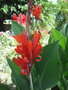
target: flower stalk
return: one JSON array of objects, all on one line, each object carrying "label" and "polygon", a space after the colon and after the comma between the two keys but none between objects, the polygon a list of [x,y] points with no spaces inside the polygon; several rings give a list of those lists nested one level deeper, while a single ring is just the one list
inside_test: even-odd
[{"label": "flower stalk", "polygon": [[30,15],[32,11],[33,5],[33,0],[29,0],[27,13],[27,18],[29,25],[31,24]]},{"label": "flower stalk", "polygon": [[29,75],[30,82],[30,86],[31,90],[33,90],[33,86],[32,79],[31,72]]}]

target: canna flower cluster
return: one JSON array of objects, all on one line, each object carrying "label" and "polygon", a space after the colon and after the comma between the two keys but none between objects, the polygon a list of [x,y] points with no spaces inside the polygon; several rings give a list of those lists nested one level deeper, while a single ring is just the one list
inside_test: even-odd
[{"label": "canna flower cluster", "polygon": [[16,14],[14,14],[12,18],[13,18],[14,21],[19,23],[23,26],[26,26],[26,18],[25,14],[21,14],[21,12],[18,16],[18,18]]},{"label": "canna flower cluster", "polygon": [[33,17],[34,15],[36,20],[37,20],[40,18],[41,10],[41,6],[40,6],[36,4],[36,7],[33,6],[33,11],[32,9]]},{"label": "canna flower cluster", "polygon": [[38,63],[41,59],[41,57],[42,56],[38,55],[42,53],[42,47],[40,43],[39,42],[41,35],[41,33],[37,33],[37,31],[34,32],[36,33],[34,33],[32,41],[30,39],[30,34],[29,37],[27,31],[24,30],[24,33],[21,33],[19,36],[18,34],[15,36],[12,35],[13,38],[16,39],[16,40],[18,43],[17,47],[15,49],[16,52],[21,55],[21,57],[17,57],[17,59],[13,58],[12,60],[20,67],[21,67],[21,74],[24,75],[29,75],[30,72],[36,60]]}]

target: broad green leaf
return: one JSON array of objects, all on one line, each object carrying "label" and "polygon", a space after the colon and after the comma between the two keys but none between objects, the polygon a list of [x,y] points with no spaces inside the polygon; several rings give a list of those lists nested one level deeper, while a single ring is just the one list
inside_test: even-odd
[{"label": "broad green leaf", "polygon": [[65,48],[66,42],[66,38],[58,31],[55,29],[54,28],[51,32],[50,38],[49,39],[49,43],[53,42],[60,39],[59,43],[60,47],[61,45],[64,50]]},{"label": "broad green leaf", "polygon": [[64,26],[60,31],[62,35],[66,37],[68,33],[68,24],[65,24]]},{"label": "broad green leaf", "polygon": [[21,78],[18,74],[17,72],[16,74],[16,70],[15,72],[14,68],[12,64],[12,62],[8,57],[7,59],[8,63],[12,71],[13,76],[15,80],[17,86],[19,90],[27,90],[28,87],[28,90],[30,90],[28,83],[26,80]]},{"label": "broad green leaf", "polygon": [[34,64],[31,70],[32,79],[33,85],[34,90],[42,90],[40,86],[39,80],[39,76],[36,75],[36,70]]},{"label": "broad green leaf", "polygon": [[19,34],[19,36],[22,32],[23,34],[24,28],[24,27],[18,23],[12,20],[12,30],[14,34],[14,35]]},{"label": "broad green leaf", "polygon": [[33,84],[34,90],[42,90],[40,86],[39,79],[39,77],[37,77],[37,78]]},{"label": "broad green leaf", "polygon": [[65,52],[68,59],[68,35],[67,37],[66,40],[67,38],[66,43]]},{"label": "broad green leaf", "polygon": [[68,71],[67,71],[63,73],[66,79],[68,80]]},{"label": "broad green leaf", "polygon": [[62,47],[59,47],[59,57],[62,64],[63,69],[65,69],[65,65],[67,64],[68,60],[66,56],[66,54]]},{"label": "broad green leaf", "polygon": [[64,77],[67,78],[68,76],[68,67],[67,66],[68,60],[66,56],[65,51],[61,48],[63,47],[59,47],[59,56],[61,63],[61,65],[63,72]]},{"label": "broad green leaf", "polygon": [[18,74],[19,76],[27,80],[29,79],[24,75],[23,75],[20,73],[21,69],[22,68],[18,67],[18,65],[13,61],[12,60],[12,64],[15,70]]},{"label": "broad green leaf", "polygon": [[65,78],[62,71],[61,72],[61,76],[60,80],[61,86],[61,90],[68,90],[67,80]]},{"label": "broad green leaf", "polygon": [[19,67],[18,66],[13,60],[12,63],[12,64],[15,70],[19,75],[20,73],[21,68]]},{"label": "broad green leaf", "polygon": [[10,90],[8,86],[9,85],[1,84],[0,82],[0,90]]},{"label": "broad green leaf", "polygon": [[42,58],[40,62],[36,62],[35,65],[37,73],[37,75],[39,75],[40,80],[39,81],[42,88],[42,90],[46,89],[44,88],[49,88],[55,86],[57,83],[59,79],[60,75],[60,64],[58,56],[58,48],[59,44],[58,46],[58,41],[57,41],[53,43],[48,45],[43,48],[43,53],[42,51],[41,58]]}]

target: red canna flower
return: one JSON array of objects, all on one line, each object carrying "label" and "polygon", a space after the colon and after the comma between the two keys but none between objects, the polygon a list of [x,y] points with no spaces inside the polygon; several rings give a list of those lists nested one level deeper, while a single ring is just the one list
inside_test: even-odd
[{"label": "red canna flower", "polygon": [[25,15],[20,13],[18,16],[18,22],[23,25],[26,25],[26,16]]},{"label": "red canna flower", "polygon": [[13,19],[15,21],[19,23],[23,26],[26,26],[26,16],[25,15],[20,13],[18,16],[18,19],[17,16],[18,15],[14,14]]},{"label": "red canna flower", "polygon": [[37,21],[40,17],[41,11],[41,6],[40,6],[36,4],[36,7],[33,6],[33,11],[32,9],[33,17],[34,15]]},{"label": "red canna flower", "polygon": [[17,16],[18,15],[14,14],[13,17],[12,17],[15,22],[17,22]]},{"label": "red canna flower", "polygon": [[[38,54],[41,54],[43,52],[41,51],[42,47],[40,43],[39,45],[40,36],[41,38],[41,33],[37,33],[37,32],[36,30],[33,36],[33,40],[31,42],[30,38],[25,30],[24,29],[24,34],[21,33],[19,36],[18,34],[15,36],[11,36],[15,39],[17,39],[15,40],[19,43],[15,49],[16,52],[21,55],[21,59],[20,57],[17,57],[17,59],[13,58],[13,60],[20,68],[21,66],[21,74],[26,75],[28,75],[30,73],[31,69],[32,68],[34,63],[35,63],[35,61],[39,62],[41,60],[41,56]],[[37,59],[38,56],[39,59]]]}]

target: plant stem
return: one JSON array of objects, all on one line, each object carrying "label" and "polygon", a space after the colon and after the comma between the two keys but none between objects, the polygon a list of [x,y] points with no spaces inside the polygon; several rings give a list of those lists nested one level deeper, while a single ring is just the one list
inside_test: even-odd
[{"label": "plant stem", "polygon": [[32,79],[31,72],[29,76],[30,82],[30,86],[31,90],[33,90],[33,86]]},{"label": "plant stem", "polygon": [[61,63],[61,80],[60,78],[61,85],[61,89],[64,90],[68,90],[67,82],[63,74],[63,70],[62,65]]}]

